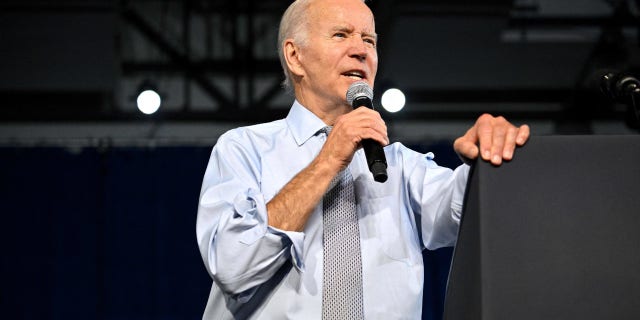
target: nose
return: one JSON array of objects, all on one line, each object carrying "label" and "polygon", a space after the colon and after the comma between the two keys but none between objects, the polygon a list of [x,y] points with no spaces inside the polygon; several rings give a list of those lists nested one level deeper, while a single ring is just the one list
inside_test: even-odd
[{"label": "nose", "polygon": [[353,58],[355,58],[361,61],[362,61],[366,60],[368,53],[368,49],[364,40],[360,37],[355,36],[351,38],[349,56]]}]

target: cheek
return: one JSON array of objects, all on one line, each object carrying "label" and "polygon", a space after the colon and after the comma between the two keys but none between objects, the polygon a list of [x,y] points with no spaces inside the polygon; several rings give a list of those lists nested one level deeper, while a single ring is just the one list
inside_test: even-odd
[{"label": "cheek", "polygon": [[375,76],[377,72],[378,60],[377,55],[373,55],[371,59],[369,61],[369,66],[371,73],[371,77],[372,79],[376,77]]}]

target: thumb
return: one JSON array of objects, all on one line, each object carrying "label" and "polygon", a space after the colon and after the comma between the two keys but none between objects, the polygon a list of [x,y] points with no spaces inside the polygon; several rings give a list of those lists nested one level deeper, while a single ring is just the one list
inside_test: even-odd
[{"label": "thumb", "polygon": [[475,126],[468,130],[464,136],[457,138],[454,142],[454,149],[456,152],[462,159],[466,163],[470,162],[466,160],[475,160],[479,155],[479,149],[477,145],[478,138],[476,133]]}]

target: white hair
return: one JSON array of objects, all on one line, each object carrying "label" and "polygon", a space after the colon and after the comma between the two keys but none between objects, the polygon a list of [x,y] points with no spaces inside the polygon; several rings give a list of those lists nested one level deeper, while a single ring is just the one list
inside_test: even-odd
[{"label": "white hair", "polygon": [[[280,23],[278,37],[278,53],[280,61],[285,77],[285,79],[282,84],[289,94],[293,92],[293,87],[292,76],[285,59],[283,49],[285,40],[289,39],[293,39],[298,45],[302,46],[306,45],[308,34],[308,18],[307,20],[308,8],[313,0],[296,0],[287,8],[282,17]],[[366,2],[366,0],[362,0],[362,2]]]}]

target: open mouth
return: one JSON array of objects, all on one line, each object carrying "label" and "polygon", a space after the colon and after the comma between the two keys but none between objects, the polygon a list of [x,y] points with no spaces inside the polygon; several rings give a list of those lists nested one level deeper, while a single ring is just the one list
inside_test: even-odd
[{"label": "open mouth", "polygon": [[365,75],[364,72],[355,70],[351,71],[349,71],[342,74],[342,75],[346,76],[355,80],[361,80],[365,79]]}]

